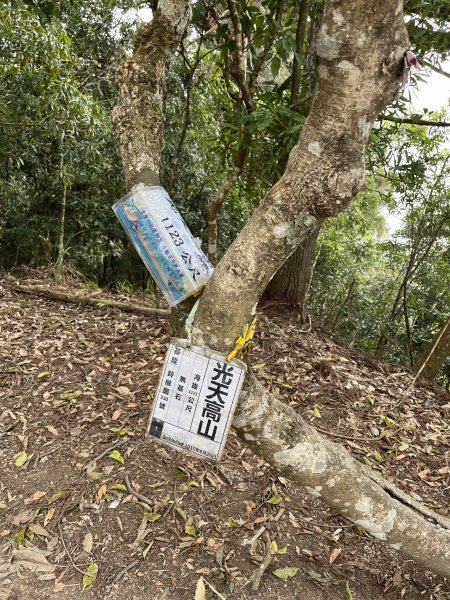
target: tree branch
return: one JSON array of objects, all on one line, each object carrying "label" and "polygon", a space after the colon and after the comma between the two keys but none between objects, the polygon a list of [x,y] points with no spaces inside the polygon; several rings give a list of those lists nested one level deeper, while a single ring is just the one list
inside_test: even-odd
[{"label": "tree branch", "polygon": [[189,0],[161,0],[152,21],[141,25],[136,32],[134,50],[132,56],[121,64],[117,71],[118,98],[111,115],[122,158],[126,187],[130,189],[137,184],[159,185],[159,164],[160,154],[164,144],[163,109],[167,68],[169,58],[176,50],[190,17],[191,7]]},{"label": "tree branch", "polygon": [[[305,38],[309,4],[309,0],[300,0],[298,18],[296,32],[296,54],[301,54],[303,50]],[[300,88],[301,78],[301,64],[296,55],[294,55],[292,69],[291,93],[290,102],[291,106],[295,108],[297,105]]]},{"label": "tree branch", "polygon": [[442,121],[431,121],[422,119],[404,118],[398,118],[398,117],[382,115],[378,120],[381,121],[388,121],[403,124],[410,124],[422,126],[437,127],[450,127],[450,122]]},{"label": "tree branch", "polygon": [[91,305],[97,308],[106,307],[114,308],[122,311],[149,316],[155,316],[166,317],[170,316],[170,310],[149,307],[132,303],[128,303],[111,300],[107,298],[96,296],[87,296],[63,293],[49,288],[35,287],[28,287],[21,285],[15,284],[10,287],[15,292],[20,293],[29,294],[46,298],[53,300],[80,305]]},{"label": "tree branch", "polygon": [[249,88],[246,81],[246,71],[243,50],[243,37],[241,24],[235,0],[227,0],[227,5],[230,13],[233,29],[234,51],[233,49],[234,61],[230,68],[230,71],[240,91],[244,103],[248,112],[253,112],[255,107]]},{"label": "tree branch", "polygon": [[441,75],[450,79],[450,73],[449,73],[438,67],[429,62],[422,59],[420,62],[425,66],[429,68],[433,71]]}]

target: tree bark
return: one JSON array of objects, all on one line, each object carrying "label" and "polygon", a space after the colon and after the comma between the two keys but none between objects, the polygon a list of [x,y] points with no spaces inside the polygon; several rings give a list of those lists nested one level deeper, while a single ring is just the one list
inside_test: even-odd
[{"label": "tree bark", "polygon": [[268,300],[277,300],[288,303],[295,307],[302,322],[306,322],[307,316],[306,299],[313,273],[314,259],[317,238],[320,231],[320,227],[316,227],[310,234],[300,245],[299,247],[282,266],[270,282],[264,294],[264,298]]},{"label": "tree bark", "polygon": [[431,380],[434,380],[450,355],[450,317],[436,336],[417,360],[414,365],[414,371],[419,375]]},{"label": "tree bark", "polygon": [[175,51],[187,26],[191,12],[189,0],[161,0],[152,22],[141,25],[136,33],[133,56],[121,64],[117,71],[118,98],[111,115],[122,159],[126,186],[128,190],[139,183],[150,185],[160,185],[159,174],[159,161],[164,142],[163,113],[167,70],[170,57]]},{"label": "tree bark", "polygon": [[234,419],[233,424],[239,435],[255,452],[275,468],[280,474],[305,487],[308,492],[317,497],[375,537],[426,568],[446,577],[450,576],[450,520],[437,514],[434,524],[424,518],[434,514],[429,509],[422,510],[418,504],[370,469],[354,460],[344,448],[323,437],[290,408],[272,396],[250,374],[247,378]]},{"label": "tree bark", "polygon": [[[305,322],[307,315],[306,299],[312,279],[314,268],[315,247],[321,226],[319,224],[287,260],[285,264],[281,267],[270,282],[264,294],[264,298],[268,300],[280,300],[296,306],[301,322]],[[296,31],[296,52],[301,55],[304,50],[309,4],[309,0],[300,0],[299,7],[299,12]],[[301,65],[296,56],[294,56],[292,71],[292,76],[290,104],[294,110],[299,110],[299,94],[302,81],[302,70]],[[315,19],[311,19],[307,45],[306,60],[306,74],[314,70],[314,49],[318,32]],[[287,160],[287,152],[282,158],[283,169]],[[307,105],[310,101],[310,97],[304,101]]]},{"label": "tree bark", "polygon": [[[319,86],[298,144],[292,151],[285,174],[268,194],[221,261],[200,299],[189,336],[193,343],[228,352],[255,310],[259,298],[273,275],[310,232],[325,219],[343,210],[364,184],[364,153],[370,129],[378,115],[399,93],[403,55],[409,45],[402,17],[402,6],[395,0],[381,0],[375,5],[365,0],[328,0],[324,13],[317,48],[319,63]],[[292,409],[271,396],[250,373],[245,382],[234,424],[240,436],[259,455],[281,472],[354,522],[425,567],[443,576],[450,576],[450,525],[446,519],[421,506],[352,458],[347,451],[321,436]]]}]

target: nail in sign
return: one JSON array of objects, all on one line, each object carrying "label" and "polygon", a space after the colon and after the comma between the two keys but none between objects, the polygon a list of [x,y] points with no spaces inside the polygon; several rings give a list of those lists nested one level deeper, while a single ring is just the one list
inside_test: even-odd
[{"label": "nail in sign", "polygon": [[178,450],[211,461],[218,462],[224,449],[227,435],[246,372],[246,364],[236,358],[229,364],[225,356],[205,348],[189,345],[188,340],[175,340],[169,346],[156,394],[148,429],[149,435]]}]

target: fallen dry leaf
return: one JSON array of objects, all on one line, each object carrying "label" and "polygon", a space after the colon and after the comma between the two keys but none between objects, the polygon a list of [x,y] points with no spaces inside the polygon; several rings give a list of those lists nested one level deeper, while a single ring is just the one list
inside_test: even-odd
[{"label": "fallen dry leaf", "polygon": [[331,552],[329,560],[329,564],[332,564],[339,556],[342,552],[342,548],[338,547],[339,548],[336,548]]},{"label": "fallen dry leaf", "polygon": [[202,577],[201,576],[197,582],[195,596],[195,600],[206,600],[206,591],[204,582]]},{"label": "fallen dry leaf", "polygon": [[82,543],[83,550],[89,554],[91,553],[93,546],[93,536],[91,532],[88,532],[85,536]]}]

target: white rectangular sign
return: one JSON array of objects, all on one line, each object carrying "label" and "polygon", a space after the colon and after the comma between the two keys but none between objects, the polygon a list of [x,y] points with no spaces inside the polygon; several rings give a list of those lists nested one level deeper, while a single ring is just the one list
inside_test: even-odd
[{"label": "white rectangular sign", "polygon": [[236,359],[228,363],[225,356],[205,348],[189,345],[188,340],[175,340],[169,346],[156,394],[148,428],[149,435],[174,448],[207,460],[219,461],[224,448],[228,431],[246,372],[246,364]]},{"label": "white rectangular sign", "polygon": [[113,209],[141,258],[170,305],[174,306],[199,290],[206,284],[213,272],[213,268],[208,259],[196,243],[184,220],[167,193],[162,187],[141,185],[132,193],[113,205]]}]

